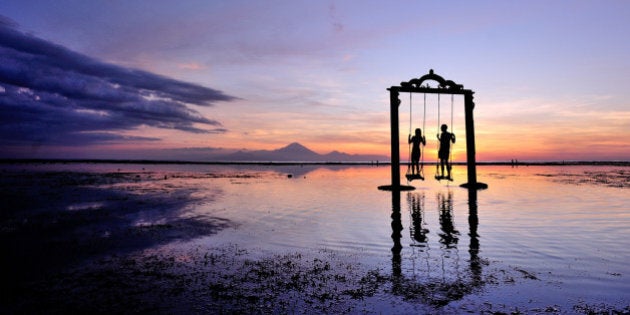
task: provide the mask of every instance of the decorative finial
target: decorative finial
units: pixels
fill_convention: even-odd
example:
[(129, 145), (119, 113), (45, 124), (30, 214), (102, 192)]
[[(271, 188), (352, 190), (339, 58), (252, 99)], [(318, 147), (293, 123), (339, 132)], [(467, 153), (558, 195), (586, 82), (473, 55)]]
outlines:
[(430, 75), (434, 74), (434, 73), (433, 69), (430, 69), (429, 74), (432, 74)]

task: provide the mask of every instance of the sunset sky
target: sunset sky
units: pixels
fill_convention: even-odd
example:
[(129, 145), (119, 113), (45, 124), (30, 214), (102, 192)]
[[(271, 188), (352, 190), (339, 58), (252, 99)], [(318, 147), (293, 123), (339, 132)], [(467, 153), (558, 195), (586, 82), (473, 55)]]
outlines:
[[(322, 154), (337, 150), (349, 153), (389, 155), (389, 87), (426, 74), (430, 70), (475, 92), (475, 116), (478, 160), (630, 160), (630, 1), (163, 1), (39, 1), (7, 0), (0, 2), (0, 157), (152, 158), (152, 153), (164, 149), (194, 148), (217, 152), (232, 149), (275, 149), (296, 141)], [(437, 124), (451, 124), (451, 96), (440, 97), (440, 122), (437, 118), (437, 95), (427, 95), (427, 115), (423, 120), (423, 95), (415, 94), (412, 100), (413, 128), (426, 126), (428, 155), (435, 155)], [(455, 160), (464, 160), (465, 144), (462, 96), (453, 97), (453, 130), (458, 136), (454, 151)], [(401, 94), (401, 152), (408, 152), (404, 141), (409, 131), (409, 94)]]

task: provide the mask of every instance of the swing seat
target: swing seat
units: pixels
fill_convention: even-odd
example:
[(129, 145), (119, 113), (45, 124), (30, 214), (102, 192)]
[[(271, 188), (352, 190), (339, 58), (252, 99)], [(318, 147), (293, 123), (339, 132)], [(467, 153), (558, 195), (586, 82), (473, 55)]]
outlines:
[(406, 177), (408, 181), (418, 180), (424, 180), (424, 177), (422, 175), (418, 174), (406, 174)]
[(449, 176), (443, 176), (437, 175), (436, 174), (435, 179), (439, 181), (442, 180), (454, 181), (453, 180), (453, 178)]

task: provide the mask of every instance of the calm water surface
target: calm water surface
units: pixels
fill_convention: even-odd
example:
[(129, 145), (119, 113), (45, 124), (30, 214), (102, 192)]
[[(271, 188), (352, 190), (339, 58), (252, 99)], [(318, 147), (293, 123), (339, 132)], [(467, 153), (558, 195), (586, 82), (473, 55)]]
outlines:
[[(94, 165), (68, 165), (67, 169), (102, 172), (121, 170), (188, 174), (179, 181), (193, 182), (200, 195), (212, 191), (212, 200), (192, 204), (183, 216), (204, 215), (227, 218), (238, 226), (195, 241), (214, 246), (235, 244), (261, 256), (281, 252), (317, 252), (323, 250), (338, 252), (364, 266), (390, 272), (400, 278), (447, 283), (478, 280), (483, 274), (505, 273), (504, 278), (496, 281), (513, 285), (485, 285), (474, 293), (453, 302), (454, 307), (473, 301), (487, 301), (525, 307), (556, 305), (563, 306), (604, 303), (624, 307), (630, 304), (630, 200), (627, 180), (630, 168), (607, 166), (535, 166), (514, 168), (507, 166), (478, 166), (478, 178), (490, 188), (470, 195), (468, 190), (457, 187), (466, 180), (465, 167), (454, 168), (455, 182), (428, 180), (411, 182), (417, 190), (397, 194), (378, 190), (376, 186), (389, 184), (389, 167), (357, 166), (234, 166), (192, 165)], [(212, 178), (194, 178), (202, 173), (243, 175)], [(426, 168), (427, 179), (432, 177), (434, 167)]]
[[(590, 182), (587, 173), (630, 172), (628, 168), (583, 166), (559, 167), (542, 166), (532, 167), (484, 166), (479, 168), (478, 179), (489, 184), (489, 189), (477, 192), (477, 216), (472, 218), (468, 191), (457, 186), (466, 179), (464, 167), (455, 169), (455, 182), (430, 180), (410, 183), (418, 189), (400, 194), (400, 222), (403, 228), (400, 234), (400, 271), (403, 276), (452, 281), (481, 272), (483, 268), (508, 268), (522, 275), (513, 286), (485, 290), (482, 298), (515, 303), (549, 305), (574, 305), (581, 302), (626, 305), (630, 302), (630, 250), (630, 196), (628, 189)], [(240, 224), (239, 228), (226, 231), (206, 241), (215, 243), (236, 243), (258, 252), (330, 249), (349, 253), (361, 263), (387, 270), (397, 268), (392, 249), (398, 241), (392, 227), (392, 193), (375, 189), (389, 181), (389, 167), (296, 167), (269, 169), (270, 175), (251, 179), (221, 179), (219, 186), (223, 192), (216, 201), (196, 208), (198, 212), (228, 217)], [(208, 188), (216, 187), (217, 181), (211, 181)]]

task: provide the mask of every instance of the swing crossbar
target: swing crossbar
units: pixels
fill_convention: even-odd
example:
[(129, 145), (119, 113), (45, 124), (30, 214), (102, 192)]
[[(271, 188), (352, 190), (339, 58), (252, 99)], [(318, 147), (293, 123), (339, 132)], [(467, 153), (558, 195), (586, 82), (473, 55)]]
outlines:
[(403, 92), (416, 93), (439, 94), (453, 94), (457, 95), (474, 94), (473, 90), (461, 89), (449, 89), (439, 88), (417, 87), (407, 87), (393, 86), (387, 89), (388, 91)]

